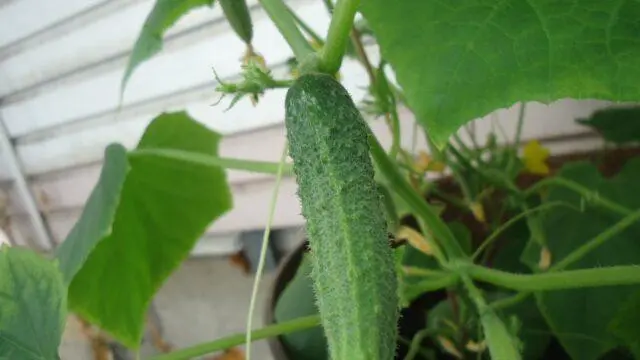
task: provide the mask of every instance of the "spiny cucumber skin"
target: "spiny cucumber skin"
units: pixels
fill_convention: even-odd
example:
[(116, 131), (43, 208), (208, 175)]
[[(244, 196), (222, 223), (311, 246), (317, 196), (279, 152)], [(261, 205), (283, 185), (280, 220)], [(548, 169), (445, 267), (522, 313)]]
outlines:
[(331, 360), (391, 360), (395, 357), (398, 313), (397, 285), (392, 251), (389, 246), (381, 201), (374, 179), (374, 170), (369, 154), (367, 126), (346, 90), (332, 76), (321, 74), (305, 74), (298, 78), (288, 91), (285, 102), (286, 114), (285, 119), (290, 155), (294, 162), (294, 168), (312, 255), (312, 277), (323, 327), (328, 340)]

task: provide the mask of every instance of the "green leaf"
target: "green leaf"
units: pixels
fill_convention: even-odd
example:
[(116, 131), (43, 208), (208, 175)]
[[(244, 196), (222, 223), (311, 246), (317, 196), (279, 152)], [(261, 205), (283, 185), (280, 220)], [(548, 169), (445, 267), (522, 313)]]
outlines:
[(120, 199), (120, 194), (129, 169), (126, 150), (122, 145), (114, 144), (107, 147), (103, 167), (98, 181), (84, 207), (83, 213), (78, 221), (74, 226), (64, 242), (56, 250), (56, 256), (65, 281), (68, 285), (80, 269), (91, 252), (100, 241), (111, 234), (113, 222)]
[(178, 19), (193, 9), (204, 6), (212, 6), (215, 0), (156, 0), (155, 5), (146, 19), (142, 29), (137, 39), (128, 62), (121, 84), (121, 96), (123, 93), (128, 81), (136, 67), (156, 54), (162, 49), (162, 45), (164, 33), (172, 26), (176, 23)]
[[(547, 292), (537, 294), (538, 304), (550, 327), (566, 350), (575, 359), (596, 359), (606, 352), (621, 344), (620, 339), (609, 331), (609, 325), (625, 302), (633, 293), (640, 290), (639, 286), (611, 286), (599, 288), (592, 288)], [(574, 192), (565, 188), (552, 188), (546, 201), (564, 201), (578, 207), (582, 204), (585, 208), (584, 212), (572, 211), (565, 208), (555, 208), (545, 213), (543, 224), (548, 246), (554, 263), (560, 260), (571, 252), (620, 220), (620, 216), (611, 212), (590, 204)], [(614, 178), (608, 179), (603, 178), (595, 167), (587, 163), (575, 163), (566, 166), (559, 172), (559, 176), (575, 181), (609, 199), (632, 209), (640, 209), (640, 192), (629, 190), (635, 188), (640, 181), (640, 159), (633, 159)], [(567, 269), (589, 268), (621, 265), (640, 264), (640, 244), (637, 240), (640, 233), (640, 224), (636, 224), (588, 254)]]
[(627, 299), (617, 311), (616, 315), (610, 323), (609, 328), (612, 333), (626, 343), (635, 354), (640, 355), (640, 327), (638, 326), (640, 323), (640, 290)]
[(464, 223), (457, 221), (452, 221), (447, 224), (454, 236), (460, 245), (465, 254), (471, 255), (472, 251), (472, 245), (471, 232)]
[[(275, 310), (275, 319), (277, 323), (284, 322), (306, 316), (319, 314), (316, 303), (312, 281), (310, 275), (312, 267), (307, 254), (305, 254), (294, 277), (281, 294), (277, 302)], [(281, 339), (292, 359), (319, 360), (328, 360), (328, 347), (322, 326), (316, 327), (280, 336)]]
[(599, 110), (593, 113), (589, 118), (583, 119), (578, 119), (577, 122), (591, 127), (602, 135), (605, 140), (618, 144), (640, 141), (640, 107), (636, 106), (628, 107), (615, 107)]
[(53, 360), (58, 359), (58, 349), (64, 328), (66, 315), (66, 291), (61, 274), (54, 263), (29, 250), (18, 248), (12, 248), (0, 246), (0, 359), (13, 360)]
[(377, 38), (383, 56), (392, 66), (410, 104), (436, 144), (443, 147), (449, 136), (465, 123), (501, 108), (510, 106), (519, 101), (538, 101), (547, 103), (564, 98), (584, 98), (629, 101), (640, 100), (640, 42), (639, 33), (640, 1), (569, 0), (561, 2), (550, 0), (462, 0), (456, 1), (370, 0), (362, 3), (362, 12)]
[(515, 273), (532, 273), (520, 259), (531, 236), (526, 219), (521, 219), (514, 224), (502, 234), (496, 244), (495, 254), (489, 263), (492, 268)]
[[(166, 279), (187, 256), (199, 237), (203, 234), (210, 223), (232, 207), (231, 196), (223, 169), (176, 159), (153, 157), (130, 157), (129, 162), (130, 169), (125, 178), (115, 216), (103, 209), (102, 215), (113, 216), (111, 230), (102, 241), (97, 244), (82, 268), (74, 277), (69, 290), (70, 307), (88, 320), (98, 325), (129, 347), (137, 348), (140, 343), (146, 310), (152, 297)], [(185, 112), (161, 114), (148, 126), (138, 145), (137, 149), (175, 149), (216, 156), (220, 136), (189, 117)], [(95, 231), (104, 235), (104, 229), (96, 226)], [(93, 219), (89, 216), (83, 216), (86, 222)], [(110, 202), (103, 202), (104, 207), (110, 206)], [(77, 227), (90, 227), (80, 223)], [(106, 186), (101, 182), (97, 186)], [(87, 212), (93, 208), (87, 207)]]
[[(523, 359), (532, 360), (541, 359), (542, 354), (544, 353), (551, 339), (551, 333), (546, 323), (544, 318), (538, 309), (534, 298), (530, 297), (524, 301), (500, 311), (503, 318), (508, 319), (514, 317), (518, 320), (521, 326), (517, 334), (523, 345)], [(499, 299), (499, 297), (494, 297), (493, 300)]]

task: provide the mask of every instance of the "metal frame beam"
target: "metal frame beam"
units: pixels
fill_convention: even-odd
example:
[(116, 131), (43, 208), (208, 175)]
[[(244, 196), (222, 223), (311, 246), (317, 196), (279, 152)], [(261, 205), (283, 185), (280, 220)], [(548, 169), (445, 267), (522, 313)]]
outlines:
[(5, 158), (15, 187), (28, 215), (34, 230), (36, 237), (37, 244), (44, 250), (53, 250), (56, 245), (51, 236), (38, 207), (36, 199), (29, 186), (25, 175), (22, 170), (21, 165), (16, 153), (13, 143), (10, 138), (3, 119), (0, 116), (0, 152)]

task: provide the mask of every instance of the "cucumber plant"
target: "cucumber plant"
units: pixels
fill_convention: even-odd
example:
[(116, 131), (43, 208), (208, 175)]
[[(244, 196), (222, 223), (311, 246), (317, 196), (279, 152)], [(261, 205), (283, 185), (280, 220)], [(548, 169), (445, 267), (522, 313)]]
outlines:
[[(331, 360), (434, 359), (445, 353), (460, 359), (488, 358), (502, 360), (555, 358), (562, 359), (640, 358), (639, 332), (640, 254), (636, 236), (640, 225), (640, 198), (626, 188), (640, 182), (640, 161), (629, 161), (612, 180), (601, 176), (595, 168), (584, 163), (568, 164), (554, 175), (541, 144), (530, 142), (519, 156), (526, 102), (588, 97), (616, 101), (640, 101), (640, 43), (636, 42), (639, 2), (575, 0), (565, 9), (540, 0), (491, 2), (475, 1), (350, 0), (324, 1), (331, 18), (326, 36), (319, 35), (282, 0), (260, 0), (260, 4), (292, 50), (297, 66), (296, 77), (277, 79), (252, 50), (253, 26), (250, 9), (244, 0), (157, 0), (136, 44), (123, 80), (123, 88), (135, 67), (159, 51), (164, 31), (191, 8), (219, 5), (234, 32), (247, 46), (251, 60), (242, 66), (242, 82), (235, 84), (219, 79), (218, 91), (233, 95), (232, 107), (246, 95), (254, 102), (269, 89), (287, 89), (284, 105), (286, 136), (293, 164), (264, 162), (219, 157), (216, 150), (220, 137), (183, 113), (162, 114), (151, 123), (137, 148), (129, 151), (117, 143), (107, 148), (102, 174), (78, 222), (52, 260), (12, 249), (0, 248), (0, 269), (15, 269), (0, 272), (0, 358), (23, 354), (29, 359), (55, 359), (67, 303), (133, 349), (139, 346), (144, 308), (163, 281), (186, 256), (207, 224), (232, 207), (223, 168), (264, 173), (295, 177), (310, 246), (311, 280), (318, 313), (253, 330), (251, 321), (256, 303), (257, 275), (248, 316), (247, 332), (159, 355), (154, 360), (190, 359), (241, 344), (321, 326)], [(515, 103), (522, 103), (513, 144), (499, 145), (494, 134), (483, 144), (469, 126), (469, 143), (456, 132), (470, 120)], [(346, 52), (359, 61), (370, 80), (362, 111), (337, 77)], [(106, 277), (106, 267), (126, 245), (130, 272), (110, 282), (115, 289), (135, 293), (134, 301), (120, 301), (115, 290), (95, 288), (94, 276)], [(407, 338), (403, 332), (401, 311), (425, 298), (439, 300), (426, 308), (427, 323)], [(423, 136), (430, 153), (407, 148), (400, 113), (411, 112), (416, 118), (412, 136)], [(388, 152), (362, 113), (385, 119), (392, 139)], [(458, 190), (452, 192), (429, 176), (440, 174), (446, 167)], [(189, 196), (156, 192), (178, 183), (187, 185)], [(380, 49), (379, 66), (373, 65), (367, 43), (375, 40)], [(615, 129), (627, 139), (640, 139), (640, 135), (617, 123)], [(542, 177), (531, 186), (517, 182), (522, 174)], [(452, 207), (473, 224), (450, 221)], [(548, 355), (552, 336), (563, 351)], [(32, 337), (32, 329), (51, 332), (51, 336)], [(151, 208), (162, 219), (145, 222)], [(597, 120), (598, 129), (605, 134), (607, 125)], [(305, 34), (312, 36), (317, 46), (312, 46)]]

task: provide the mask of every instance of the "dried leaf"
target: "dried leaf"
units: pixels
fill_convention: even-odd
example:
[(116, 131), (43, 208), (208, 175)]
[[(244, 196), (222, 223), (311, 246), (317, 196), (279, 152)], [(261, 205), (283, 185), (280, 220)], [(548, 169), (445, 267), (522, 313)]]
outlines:
[(422, 252), (427, 255), (432, 256), (433, 254), (433, 250), (431, 246), (423, 236), (423, 235), (411, 228), (406, 226), (402, 226), (399, 230), (396, 237), (399, 239), (406, 239), (411, 246)]
[(484, 340), (478, 343), (472, 340), (469, 340), (465, 347), (466, 347), (466, 349), (472, 352), (478, 353), (482, 353), (486, 348), (486, 343)]
[(459, 351), (451, 340), (443, 336), (438, 336), (437, 338), (439, 343), (445, 352), (449, 353), (450, 354), (459, 359), (463, 359), (464, 358), (461, 352)]
[(546, 270), (550, 267), (552, 259), (552, 255), (549, 249), (546, 246), (541, 249), (540, 254), (540, 259), (538, 265), (538, 267), (542, 270)]
[(482, 203), (478, 202), (471, 202), (473, 203), (469, 204), (469, 208), (477, 221), (484, 223), (486, 222), (486, 218), (484, 209)]

